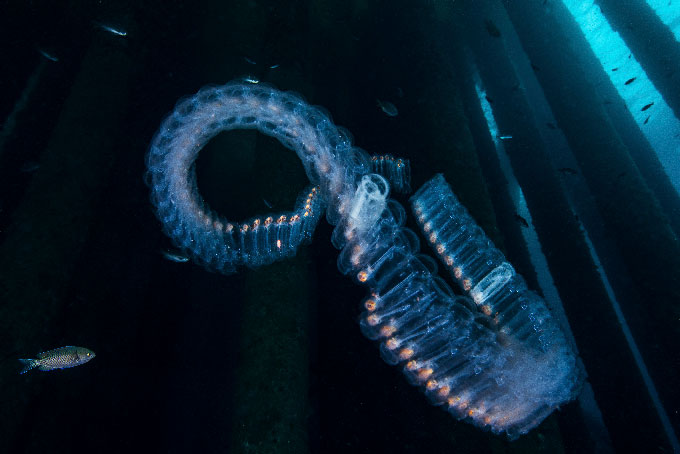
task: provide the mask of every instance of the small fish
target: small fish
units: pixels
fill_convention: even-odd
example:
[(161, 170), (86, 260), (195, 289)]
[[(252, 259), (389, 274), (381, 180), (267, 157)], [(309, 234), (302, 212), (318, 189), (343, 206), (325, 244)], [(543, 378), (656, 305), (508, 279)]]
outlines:
[(184, 263), (189, 261), (189, 258), (183, 254), (179, 252), (177, 252), (166, 250), (162, 250), (161, 253), (165, 259), (177, 263)]
[(611, 71), (613, 72), (618, 71), (619, 68), (617, 66), (616, 68), (612, 68)]
[(533, 63), (531, 63), (531, 65), (532, 69), (536, 72), (540, 71), (540, 67), (537, 65)]
[(485, 26), (487, 31), (489, 35), (493, 37), (498, 38), (502, 35), (500, 31), (493, 21), (489, 19), (485, 19)]
[(513, 136), (511, 135), (500, 135), (497, 137), (501, 140), (508, 140), (513, 138)]
[(644, 119), (643, 125), (646, 125), (648, 123), (651, 116), (649, 114), (645, 120)]
[(624, 84), (624, 85), (628, 85), (635, 81), (636, 79), (636, 77), (635, 77), (628, 79)]
[(485, 99), (491, 104), (495, 103), (494, 102), (493, 98), (492, 98), (487, 95), (486, 94)]
[(257, 62), (245, 56), (243, 58), (248, 64), (255, 65), (257, 64)]
[(647, 110), (654, 105), (654, 102), (652, 102), (647, 104), (641, 108), (641, 111), (645, 111)]
[(263, 197), (263, 202), (267, 208), (272, 209), (272, 204), (265, 199)]
[(93, 21), (94, 25), (99, 28), (105, 31), (118, 36), (125, 37), (127, 36), (127, 32), (121, 29), (117, 29), (99, 22)]
[(67, 346), (40, 353), (37, 355), (37, 359), (18, 359), (24, 366), (23, 370), (19, 373), (23, 374), (37, 367), (40, 371), (48, 371), (56, 369), (70, 368), (81, 365), (91, 360), (97, 355), (87, 348), (71, 346)]
[(549, 128), (555, 130), (557, 129), (557, 127), (554, 123), (550, 122), (547, 122), (546, 125)]
[(275, 69), (279, 67), (281, 65), (279, 64), (275, 64), (270, 66), (269, 65), (269, 69)]
[(563, 168), (559, 168), (558, 171), (564, 174), (576, 175), (578, 173), (575, 169), (568, 167), (561, 167)]
[(58, 58), (57, 57), (50, 54), (43, 50), (39, 49), (38, 48), (38, 52), (45, 58), (53, 62), (58, 62)]
[(246, 82), (253, 84), (257, 84), (260, 82), (259, 79), (252, 77), (247, 77), (243, 79)]
[(517, 213), (513, 213), (515, 214), (513, 215), (516, 221), (524, 227), (527, 228), (529, 227), (529, 224), (527, 220), (518, 214)]
[(378, 99), (376, 99), (378, 107), (387, 115), (391, 117), (394, 117), (398, 115), (398, 111), (395, 105), (390, 102), (386, 101), (382, 101)]

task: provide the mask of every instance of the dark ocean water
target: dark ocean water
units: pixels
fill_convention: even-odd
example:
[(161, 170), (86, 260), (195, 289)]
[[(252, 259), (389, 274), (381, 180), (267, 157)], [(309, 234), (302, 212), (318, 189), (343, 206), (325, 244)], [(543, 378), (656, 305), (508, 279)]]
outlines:
[[(571, 60), (572, 53), (586, 53), (583, 42), (562, 32), (547, 40), (559, 11), (545, 17), (547, 2), (385, 1), (316, 2), (255, 0), (238, 2), (5, 2), (0, 20), (3, 55), (0, 154), (0, 453), (157, 452), (327, 453), (514, 452), (673, 452), (673, 431), (680, 429), (680, 307), (679, 200), (651, 149), (623, 108), (608, 111), (612, 88), (596, 84), (596, 69)], [(311, 104), (322, 106), (368, 152), (409, 158), (414, 189), (437, 173), (444, 173), (462, 203), (533, 288), (558, 306), (588, 376), (584, 393), (515, 442), (479, 429), (433, 406), (392, 367), (381, 361), (377, 346), (362, 336), (357, 323), (365, 290), (338, 271), (331, 225), (322, 219), (311, 243), (290, 260), (228, 276), (209, 272), (197, 264), (169, 261), (162, 252), (177, 252), (154, 217), (145, 180), (145, 156), (154, 133), (178, 100), (206, 85), (247, 78), (298, 93)], [(256, 131), (221, 133), (202, 150), (195, 167), (200, 194), (213, 209), (236, 221), (290, 208), (307, 181), (301, 162), (278, 142)], [(67, 344), (88, 347), (98, 356), (79, 368), (19, 375), (19, 359)], [(499, 127), (494, 134), (484, 119), (484, 104), (493, 110)], [(376, 101), (393, 102), (399, 115), (387, 116)], [(497, 155), (499, 135), (513, 135), (502, 141), (506, 152)], [(539, 104), (551, 111), (551, 121), (544, 121)], [(482, 79), (486, 95), (474, 91)]]

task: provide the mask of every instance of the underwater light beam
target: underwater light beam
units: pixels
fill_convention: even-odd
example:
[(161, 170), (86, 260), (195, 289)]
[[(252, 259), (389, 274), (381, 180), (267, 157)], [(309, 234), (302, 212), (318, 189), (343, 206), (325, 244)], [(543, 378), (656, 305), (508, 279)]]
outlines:
[[(680, 193), (680, 122), (646, 74), (644, 70), (619, 34), (614, 31), (594, 0), (563, 0), (564, 4), (573, 17), (600, 63), (603, 69), (622, 98), (641, 131), (657, 154), (658, 158), (675, 189)], [(617, 68), (616, 72), (611, 70)]]

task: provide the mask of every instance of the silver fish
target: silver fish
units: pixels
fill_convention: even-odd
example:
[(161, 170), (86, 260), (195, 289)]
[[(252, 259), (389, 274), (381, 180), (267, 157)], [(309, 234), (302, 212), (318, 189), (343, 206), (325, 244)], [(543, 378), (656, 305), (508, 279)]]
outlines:
[(53, 62), (58, 62), (58, 58), (56, 56), (52, 55), (41, 49), (38, 49), (38, 52), (45, 58)]
[(166, 259), (173, 262), (180, 263), (184, 263), (189, 261), (189, 258), (185, 255), (179, 252), (172, 251), (166, 250), (162, 250), (161, 253), (165, 259)]
[(118, 36), (125, 37), (127, 36), (127, 32), (124, 30), (119, 28), (119, 29), (114, 28), (111, 26), (95, 21), (93, 21), (93, 24), (97, 27), (105, 31)]
[(24, 369), (19, 373), (23, 374), (37, 367), (40, 371), (48, 371), (58, 369), (69, 368), (84, 364), (92, 359), (96, 356), (94, 352), (86, 348), (73, 346), (67, 346), (40, 353), (37, 355), (37, 359), (18, 359), (24, 365)]
[(378, 107), (380, 107), (383, 112), (387, 115), (391, 117), (394, 117), (398, 115), (398, 111), (396, 107), (393, 103), (386, 101), (382, 101), (378, 99), (376, 99)]

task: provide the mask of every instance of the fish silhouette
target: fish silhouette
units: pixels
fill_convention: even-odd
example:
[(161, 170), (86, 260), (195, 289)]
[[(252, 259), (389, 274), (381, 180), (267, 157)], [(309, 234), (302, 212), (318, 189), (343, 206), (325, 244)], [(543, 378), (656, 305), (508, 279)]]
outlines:
[(526, 228), (530, 227), (529, 226), (529, 224), (527, 220), (519, 214), (516, 213), (513, 215), (516, 221), (522, 226)]
[(396, 107), (393, 103), (386, 101), (382, 101), (378, 99), (376, 99), (378, 107), (384, 112), (387, 116), (394, 117), (398, 115), (398, 111)]

